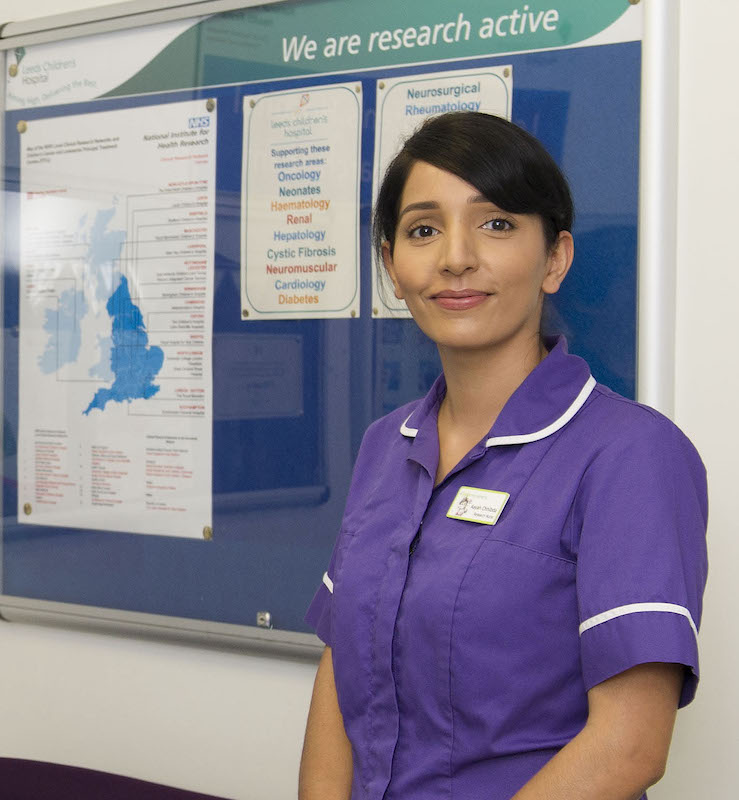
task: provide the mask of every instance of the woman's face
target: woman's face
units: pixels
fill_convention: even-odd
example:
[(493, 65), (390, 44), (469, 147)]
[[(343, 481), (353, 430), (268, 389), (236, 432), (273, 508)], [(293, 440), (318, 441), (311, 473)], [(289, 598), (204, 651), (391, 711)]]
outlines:
[(393, 252), (387, 242), (383, 247), (384, 262), (394, 286), (396, 297), (405, 301), (419, 327), (442, 348), (484, 349), (504, 345), (520, 337), (538, 336), (544, 294), (557, 292), (572, 260), (573, 248), (571, 235), (563, 231), (552, 249), (547, 247), (541, 219), (538, 215), (509, 213), (496, 207), (473, 186), (454, 175), (419, 160), (412, 167), (402, 194)]

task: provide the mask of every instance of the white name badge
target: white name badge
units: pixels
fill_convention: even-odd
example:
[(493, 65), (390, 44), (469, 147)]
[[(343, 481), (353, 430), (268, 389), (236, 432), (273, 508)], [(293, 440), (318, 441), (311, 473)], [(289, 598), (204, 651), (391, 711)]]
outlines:
[(495, 525), (510, 496), (507, 492), (476, 488), (463, 485), (459, 490), (446, 515), (449, 518), (489, 525)]

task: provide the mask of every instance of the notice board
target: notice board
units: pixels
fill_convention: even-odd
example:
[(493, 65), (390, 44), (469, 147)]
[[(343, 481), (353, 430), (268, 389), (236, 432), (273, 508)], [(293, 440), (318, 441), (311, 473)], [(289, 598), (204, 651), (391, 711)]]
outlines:
[(372, 420), (425, 392), (441, 369), (434, 348), (382, 284), (370, 248), (371, 204), (382, 169), (406, 134), (427, 117), (448, 110), (482, 110), (508, 117), (541, 139), (571, 181), (576, 207), (574, 267), (549, 311), (548, 327), (568, 336), (571, 350), (587, 358), (597, 379), (628, 396), (635, 396), (638, 191), (642, 7), (624, 0), (553, 0), (543, 4), (490, 0), (358, 3), (353, 0), (288, 0), (218, 13), (130, 27), (23, 45), (22, 36), (6, 39), (3, 123), (3, 410), (2, 611), (10, 617), (22, 610), (226, 636), (243, 641), (317, 647), (302, 617), (329, 559), (362, 433)]

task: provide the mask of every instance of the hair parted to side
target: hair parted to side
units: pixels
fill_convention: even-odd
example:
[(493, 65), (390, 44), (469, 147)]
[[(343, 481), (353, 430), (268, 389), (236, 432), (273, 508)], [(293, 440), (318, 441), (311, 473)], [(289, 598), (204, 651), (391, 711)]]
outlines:
[(372, 240), (379, 256), (383, 242), (388, 242), (393, 251), (402, 194), (410, 171), (415, 161), (423, 161), (453, 174), (470, 184), (502, 210), (512, 213), (535, 214), (541, 217), (547, 245), (551, 248), (556, 242), (561, 231), (571, 231), (574, 213), (573, 203), (568, 183), (557, 165), (541, 143), (526, 131), (502, 118), (479, 112), (449, 112), (426, 120), (406, 141), (387, 169), (378, 194), (374, 215)]

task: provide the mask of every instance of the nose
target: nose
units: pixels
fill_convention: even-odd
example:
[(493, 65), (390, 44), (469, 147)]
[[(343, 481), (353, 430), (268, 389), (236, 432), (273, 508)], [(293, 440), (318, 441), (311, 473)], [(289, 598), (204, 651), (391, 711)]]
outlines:
[(445, 247), (441, 248), (439, 266), (440, 271), (455, 275), (461, 275), (467, 271), (478, 269), (478, 255), (474, 240), (474, 233), (470, 231), (463, 225), (451, 226), (447, 229), (444, 239)]

